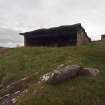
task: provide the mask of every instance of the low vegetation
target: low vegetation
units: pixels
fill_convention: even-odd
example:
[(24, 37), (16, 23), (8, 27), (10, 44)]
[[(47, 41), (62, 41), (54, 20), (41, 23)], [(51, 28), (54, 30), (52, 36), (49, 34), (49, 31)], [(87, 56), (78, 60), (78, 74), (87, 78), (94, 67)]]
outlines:
[[(1, 90), (11, 83), (25, 77), (30, 75), (35, 74), (35, 79), (37, 79), (34, 83), (30, 83), (29, 88), (28, 86), (29, 90), (24, 96), (19, 97), (18, 101), (17, 101), (16, 105), (105, 105), (105, 42), (96, 43), (92, 43), (88, 45), (79, 47), (75, 47), (55, 48), (20, 48), (8, 49), (0, 53), (0, 89)], [(43, 83), (36, 82), (39, 78), (43, 74), (55, 69), (59, 64), (66, 64), (64, 65), (73, 64), (78, 64), (82, 66), (89, 67), (98, 68), (100, 71), (100, 75), (96, 77), (81, 77), (81, 76), (57, 85), (50, 85)], [(0, 90), (0, 96), (1, 94), (2, 93)]]

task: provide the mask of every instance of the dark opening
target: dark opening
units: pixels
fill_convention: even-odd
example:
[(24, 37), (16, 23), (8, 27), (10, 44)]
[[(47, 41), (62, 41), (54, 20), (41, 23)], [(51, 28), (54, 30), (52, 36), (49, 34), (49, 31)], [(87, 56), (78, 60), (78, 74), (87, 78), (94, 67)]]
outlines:
[(27, 46), (50, 46), (48, 47), (53, 46), (59, 47), (68, 46), (72, 46), (76, 45), (77, 39), (77, 34), (76, 33), (72, 33), (72, 34), (67, 33), (65, 34), (54, 34), (50, 35), (52, 34), (48, 35), (40, 35), (36, 37), (36, 36), (26, 38), (26, 42)]

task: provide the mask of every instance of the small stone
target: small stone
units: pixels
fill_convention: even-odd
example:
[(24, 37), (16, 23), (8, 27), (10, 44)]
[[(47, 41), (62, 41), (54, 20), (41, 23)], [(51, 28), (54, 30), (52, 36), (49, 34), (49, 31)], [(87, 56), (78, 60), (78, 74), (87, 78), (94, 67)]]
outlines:
[(11, 100), (14, 105), (16, 102), (16, 98), (14, 98)]

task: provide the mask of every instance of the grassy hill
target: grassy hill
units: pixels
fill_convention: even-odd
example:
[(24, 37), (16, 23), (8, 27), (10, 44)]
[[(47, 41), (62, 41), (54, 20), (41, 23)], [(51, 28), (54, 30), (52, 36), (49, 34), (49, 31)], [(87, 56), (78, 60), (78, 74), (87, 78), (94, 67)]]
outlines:
[[(16, 105), (105, 105), (105, 42), (100, 42), (96, 43), (95, 43), (84, 46), (78, 47), (55, 48), (22, 48), (8, 49), (4, 51), (0, 51), (0, 90), (1, 90), (11, 83), (24, 77), (30, 75), (35, 74), (34, 83), (30, 83), (29, 87), (29, 92), (25, 94), (25, 96), (20, 97), (17, 102)], [(100, 70), (100, 75), (97, 77), (91, 78), (93, 77), (81, 77), (81, 76), (71, 80), (65, 81), (64, 83), (60, 84), (54, 86), (45, 84), (39, 84), (36, 82), (42, 74), (43, 74), (50, 71), (55, 69), (59, 64), (66, 64), (64, 65), (73, 64), (79, 64), (83, 66), (97, 68)]]

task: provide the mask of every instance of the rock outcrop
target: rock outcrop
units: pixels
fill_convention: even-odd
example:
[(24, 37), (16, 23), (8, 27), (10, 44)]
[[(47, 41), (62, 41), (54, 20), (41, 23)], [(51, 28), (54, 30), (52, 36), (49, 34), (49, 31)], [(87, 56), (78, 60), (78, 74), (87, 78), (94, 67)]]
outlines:
[(18, 97), (22, 96), (23, 94), (24, 96), (24, 92), (25, 94), (28, 90), (29, 85), (34, 82), (35, 82), (34, 77), (35, 79), (35, 75), (31, 75), (26, 77), (25, 77), (19, 80), (12, 83), (3, 89), (2, 90), (0, 93), (0, 105), (14, 105), (16, 102)]

